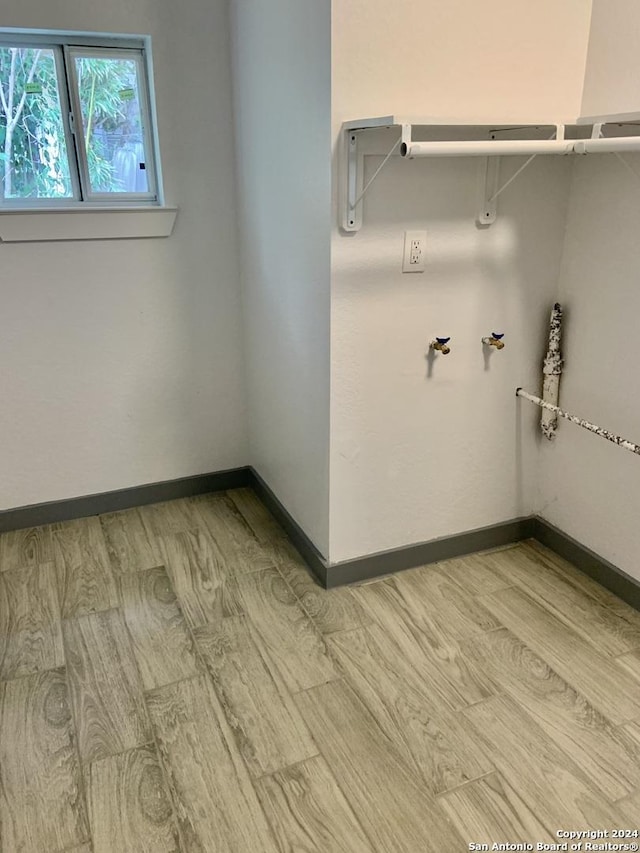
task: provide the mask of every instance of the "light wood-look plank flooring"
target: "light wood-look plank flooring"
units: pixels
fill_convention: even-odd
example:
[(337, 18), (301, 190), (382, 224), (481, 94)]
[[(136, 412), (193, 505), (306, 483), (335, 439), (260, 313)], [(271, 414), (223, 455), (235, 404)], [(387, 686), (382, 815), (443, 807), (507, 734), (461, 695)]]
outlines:
[(242, 489), (0, 535), (0, 853), (463, 853), (473, 844), (554, 842), (557, 830), (640, 829), (640, 614), (535, 542), (428, 566), (353, 587), (322, 591), (284, 534), (251, 490)]

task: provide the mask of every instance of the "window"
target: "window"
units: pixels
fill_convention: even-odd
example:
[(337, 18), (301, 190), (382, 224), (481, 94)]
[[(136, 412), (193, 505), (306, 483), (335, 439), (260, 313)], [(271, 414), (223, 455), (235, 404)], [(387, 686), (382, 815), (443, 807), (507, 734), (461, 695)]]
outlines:
[(3, 209), (103, 205), (153, 205), (161, 202), (152, 106), (150, 96), (148, 53), (145, 40), (14, 34), (5, 31), (0, 33), (0, 205)]

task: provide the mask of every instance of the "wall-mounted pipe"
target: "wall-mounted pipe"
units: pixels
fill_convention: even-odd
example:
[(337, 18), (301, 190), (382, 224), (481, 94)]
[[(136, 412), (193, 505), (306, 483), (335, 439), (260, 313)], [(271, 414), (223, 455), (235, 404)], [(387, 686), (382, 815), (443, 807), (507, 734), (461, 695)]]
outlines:
[(562, 410), (558, 407), (546, 402), (540, 398), (530, 394), (521, 388), (516, 388), (516, 396), (521, 397), (529, 401), (542, 408), (546, 411), (553, 412), (556, 417), (561, 417), (568, 420), (589, 431), (613, 443), (640, 456), (640, 445), (623, 438), (613, 433), (586, 420), (570, 414)]
[(476, 141), (445, 141), (403, 142), (400, 148), (401, 155), (407, 159), (434, 157), (503, 156), (514, 155), (555, 154), (565, 155), (572, 153), (574, 149), (574, 140), (480, 140)]
[[(550, 319), (548, 349), (543, 365), (543, 400), (553, 407), (557, 407), (559, 399), (559, 385), (563, 367), (563, 361), (560, 349), (563, 317), (562, 308), (559, 303), (555, 303), (552, 310)], [(557, 425), (557, 414), (551, 409), (543, 408), (541, 420), (541, 431), (547, 439), (552, 440), (555, 436)]]

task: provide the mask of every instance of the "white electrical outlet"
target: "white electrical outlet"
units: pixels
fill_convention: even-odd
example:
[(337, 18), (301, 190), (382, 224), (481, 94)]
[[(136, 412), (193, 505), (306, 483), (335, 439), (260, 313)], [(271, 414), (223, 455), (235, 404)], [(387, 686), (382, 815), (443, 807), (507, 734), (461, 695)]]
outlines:
[(426, 254), (426, 231), (406, 231), (404, 243), (403, 270), (404, 273), (425, 272)]

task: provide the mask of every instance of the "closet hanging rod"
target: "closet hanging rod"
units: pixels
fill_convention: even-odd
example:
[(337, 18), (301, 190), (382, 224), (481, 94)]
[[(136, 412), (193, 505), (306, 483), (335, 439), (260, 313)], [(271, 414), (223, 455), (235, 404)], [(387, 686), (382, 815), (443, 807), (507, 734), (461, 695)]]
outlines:
[(551, 411), (563, 418), (613, 443), (640, 456), (640, 446), (586, 420), (570, 414), (536, 396), (530, 394), (521, 388), (516, 388), (516, 396), (521, 397), (533, 403), (541, 408)]
[[(489, 156), (532, 155), (545, 154), (568, 155), (574, 151), (575, 140), (504, 140), (448, 141), (444, 142), (436, 141), (417, 142), (413, 141), (401, 145), (400, 152), (402, 156), (408, 159), (435, 157), (467, 157), (474, 156), (485, 157)], [(640, 148), (640, 143), (636, 143), (636, 149)]]
[(585, 140), (575, 140), (573, 143), (573, 150), (578, 154), (601, 153), (632, 152), (636, 152), (640, 151), (640, 136), (630, 136), (628, 137), (604, 138), (604, 137)]

